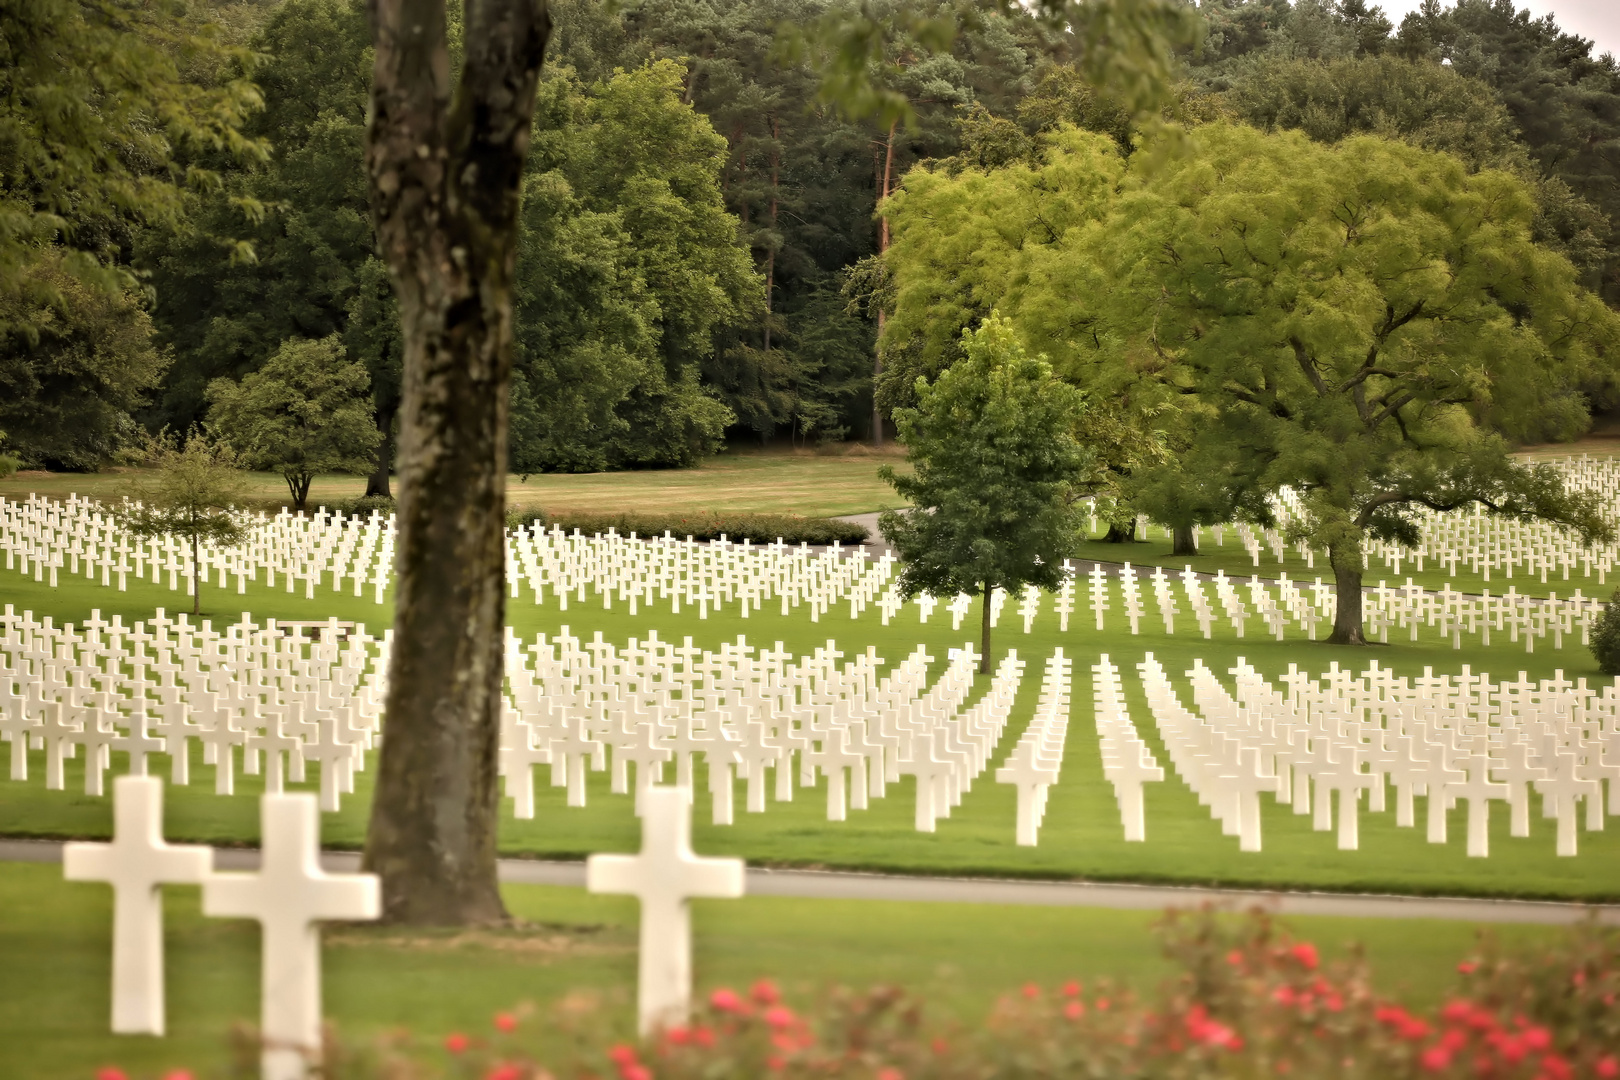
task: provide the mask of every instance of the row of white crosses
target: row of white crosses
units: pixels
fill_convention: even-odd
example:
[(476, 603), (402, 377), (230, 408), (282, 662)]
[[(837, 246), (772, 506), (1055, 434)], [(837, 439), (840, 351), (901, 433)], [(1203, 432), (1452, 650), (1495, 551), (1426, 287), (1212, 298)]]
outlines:
[(1035, 846), (1051, 786), (1059, 781), (1069, 718), (1072, 662), (1059, 648), (1048, 658), (1034, 715), (1016, 744), (996, 773), (998, 783), (1015, 785), (1017, 804), (1014, 842), (1022, 846)]
[[(227, 589), (233, 582), (238, 595), (246, 595), (249, 580), (292, 593), (301, 581), (305, 598), (314, 600), (323, 581), (330, 581), (332, 592), (342, 592), (346, 581), (357, 598), (368, 585), (376, 603), (381, 604), (392, 573), (395, 521), (374, 511), (365, 519), (327, 513), (323, 508), (312, 515), (292, 515), (284, 509), (274, 515), (243, 511), (239, 515), (248, 537), (235, 547), (202, 543), (198, 571), (203, 583)], [(126, 592), (131, 576), (189, 594), (192, 590), (190, 550), (174, 537), (136, 539), (118, 526), (119, 508), (72, 496), (62, 502), (31, 495), (21, 502), (0, 498), (0, 551), (4, 552), (5, 568), (57, 588), (62, 573)]]
[[(1285, 572), (1274, 582), (1254, 576), (1244, 583), (1219, 570), (1212, 579), (1203, 578), (1188, 567), (1179, 572), (1131, 566), (1108, 567), (1096, 562), (1086, 574), (1095, 629), (1104, 631), (1117, 589), (1119, 608), (1131, 635), (1139, 635), (1149, 612), (1146, 596), (1151, 595), (1164, 632), (1174, 636), (1179, 617), (1190, 614), (1199, 634), (1210, 640), (1216, 623), (1226, 623), (1238, 639), (1246, 636), (1252, 617), (1259, 616), (1261, 631), (1283, 642), (1291, 632), (1302, 632), (1312, 641), (1333, 622), (1336, 606), (1335, 588), (1318, 577), (1309, 586), (1289, 579)], [(1391, 587), (1385, 581), (1365, 590), (1363, 604), (1368, 633), (1387, 643), (1392, 631), (1417, 642), (1424, 635), (1462, 649), (1465, 637), (1483, 646), (1504, 638), (1534, 653), (1537, 642), (1563, 649), (1566, 639), (1584, 646), (1605, 605), (1576, 589), (1571, 597), (1520, 595), (1512, 585), (1504, 595), (1467, 595), (1444, 586), (1438, 591), (1425, 590), (1408, 579), (1403, 587)], [(1060, 629), (1066, 632), (1076, 574), (1070, 573), (1059, 596)], [(1038, 604), (1027, 600), (1021, 610), (1028, 633)]]
[(670, 536), (639, 538), (635, 533), (583, 536), (577, 528), (571, 535), (554, 525), (549, 531), (537, 524), (511, 530), (507, 538), (507, 566), (512, 598), (526, 590), (536, 604), (555, 602), (560, 610), (595, 599), (607, 610), (619, 602), (632, 616), (645, 608), (667, 605), (672, 613), (694, 610), (702, 620), (732, 604), (744, 618), (772, 603), (784, 616), (803, 605), (815, 622), (834, 607), (847, 602), (851, 618), (860, 616), (894, 576), (896, 563), (887, 553), (873, 562), (865, 546), (849, 550), (836, 543), (818, 553), (805, 545), (734, 543), (725, 538), (704, 542)]
[(115, 833), (110, 843), (69, 843), (64, 850), (64, 874), (69, 880), (105, 882), (114, 888), (111, 1031), (120, 1034), (164, 1035), (166, 1023), (161, 885), (170, 884), (201, 885), (204, 916), (253, 919), (261, 923), (261, 1075), (264, 1080), (303, 1080), (319, 1061), (321, 1041), (320, 921), (369, 920), (380, 916), (379, 880), (371, 874), (328, 874), (319, 865), (319, 812), (314, 797), (303, 793), (261, 796), (261, 868), (253, 873), (214, 871), (211, 847), (167, 844), (162, 835), (163, 781), (151, 776), (122, 776), (114, 784)]
[(201, 744), (203, 764), (212, 767), (215, 793), (233, 795), (238, 755), (245, 773), (265, 776), (265, 791), (279, 793), (287, 781), (302, 782), (311, 764), (319, 769), (321, 807), (335, 812), (378, 736), (387, 648), (357, 627), (343, 641), (335, 618), (320, 626), (314, 641), (272, 620), (260, 626), (247, 617), (218, 631), (207, 621), (195, 627), (184, 614), (170, 620), (160, 608), (152, 619), (125, 626), (117, 615), (108, 623), (96, 611), (84, 624), (57, 626), (7, 605), (0, 617), (0, 739), (10, 744), (10, 778), (29, 779), (29, 749), (45, 751), (45, 787), (56, 791), (65, 787), (65, 762), (83, 756), (84, 793), (101, 796), (114, 753), (126, 754), (130, 774), (146, 775), (153, 754), (167, 755), (173, 784), (190, 784), (191, 743)]
[[(377, 919), (381, 914), (380, 880), (373, 874), (328, 874), (319, 863), (319, 812), (313, 797), (302, 793), (261, 796), (261, 866), (256, 873), (215, 871), (210, 846), (167, 844), (162, 833), (163, 782), (155, 777), (123, 776), (114, 783), (114, 835), (110, 843), (70, 843), (64, 847), (64, 875), (68, 880), (106, 883), (114, 889), (111, 973), (111, 1029), (115, 1034), (164, 1035), (166, 1026), (162, 885), (201, 885), (204, 916), (253, 919), (261, 924), (261, 1080), (302, 1080), (320, 1069), (322, 1016), (320, 922)], [(745, 890), (742, 860), (699, 858), (691, 851), (689, 794), (679, 788), (655, 787), (646, 792), (642, 848), (638, 856), (593, 855), (586, 864), (590, 891), (636, 895), (641, 905), (637, 1017), (642, 1034), (684, 1021), (689, 1011), (692, 978), (689, 900), (698, 897), (740, 897)]]
[(1521, 671), (1518, 680), (1496, 684), (1465, 666), (1457, 677), (1398, 678), (1375, 664), (1358, 678), (1334, 665), (1318, 681), (1291, 667), (1278, 691), (1241, 659), (1233, 670), (1235, 694), (1198, 660), (1188, 673), (1196, 711), (1185, 708), (1162, 668), (1150, 655), (1139, 667), (1149, 706), (1177, 771), (1245, 851), (1260, 849), (1258, 795), (1268, 791), (1323, 832), (1333, 829), (1333, 795), (1337, 794), (1339, 848), (1357, 850), (1362, 793), (1369, 812), (1384, 812), (1393, 786), (1397, 827), (1415, 827), (1415, 796), (1427, 797), (1427, 837), (1431, 843), (1447, 843), (1447, 812), (1459, 802), (1467, 805), (1467, 855), (1480, 858), (1489, 854), (1489, 814), (1493, 803), (1507, 803), (1512, 837), (1530, 836), (1532, 794), (1541, 796), (1543, 817), (1556, 820), (1557, 855), (1576, 856), (1578, 810), (1590, 831), (1604, 828), (1604, 782), (1608, 781), (1607, 813), (1620, 815), (1620, 679), (1598, 690), (1562, 677), (1532, 683)]
[(1120, 811), (1125, 841), (1140, 842), (1146, 839), (1143, 783), (1163, 781), (1164, 773), (1151, 750), (1141, 738), (1130, 718), (1118, 669), (1105, 652), (1093, 668), (1094, 717), (1105, 778), (1110, 782)]
[(660, 640), (655, 631), (621, 649), (597, 635), (584, 646), (564, 628), (554, 639), (540, 634), (527, 649), (509, 632), (505, 657), (511, 701), (502, 718), (499, 768), (517, 818), (534, 817), (535, 767), (547, 766), (552, 785), (566, 788), (568, 806), (586, 806), (588, 772), (609, 772), (611, 794), (635, 794), (638, 813), (644, 812), (643, 798), (672, 764), (676, 786), (695, 793), (700, 760), (706, 767), (711, 821), (732, 825), (734, 779), (745, 782), (747, 812), (766, 812), (768, 790), (778, 802), (792, 801), (796, 786), (809, 787), (826, 778), (827, 818), (840, 822), (908, 774), (916, 778), (916, 827), (931, 832), (988, 764), (1007, 721), (1024, 669), (1014, 650), (1003, 659), (981, 699), (967, 706), (978, 658), (970, 646), (951, 651), (946, 669), (930, 687), (926, 680), (932, 658), (921, 646), (886, 675), (874, 647), (840, 665), (843, 655), (832, 640), (809, 656), (792, 657), (781, 647), (756, 651), (743, 636), (713, 652)]

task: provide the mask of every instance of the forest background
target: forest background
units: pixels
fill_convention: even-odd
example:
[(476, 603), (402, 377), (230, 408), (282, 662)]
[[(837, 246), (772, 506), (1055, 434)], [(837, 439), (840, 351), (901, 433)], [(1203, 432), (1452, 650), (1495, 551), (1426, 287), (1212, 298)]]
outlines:
[[(1043, 154), (1040, 135), (1067, 123), (1111, 137), (1128, 154), (1139, 134), (1126, 107), (1092, 91), (1075, 63), (1076, 43), (1015, 5), (997, 13), (936, 0), (874, 0), (866, 5), (886, 28), (871, 64), (884, 103), (856, 117), (827, 96), (820, 57), (784, 49), (784, 30), (838, 18), (837, 0), (690, 0), (681, 3), (558, 1), (523, 194), (510, 458), (514, 473), (689, 465), (733, 443), (871, 441), (885, 411), (878, 334), (886, 300), (878, 256), (888, 237), (876, 207), (920, 163), (936, 170), (986, 169)], [(373, 243), (362, 151), (371, 60), (366, 13), (356, 0), (198, 1), (129, 23), (129, 45), (168, 57), (182, 84), (213, 103), (222, 138), (195, 138), (166, 148), (183, 181), (154, 213), (139, 145), (114, 147), (133, 195), (52, 202), (60, 226), (29, 240), (1, 213), (9, 253), (0, 272), (0, 450), (33, 467), (91, 471), (115, 461), (143, 430), (183, 430), (208, 416), (212, 384), (258, 372), (290, 341), (319, 341), (365, 367), (377, 440), (369, 493), (387, 493), (401, 357), (393, 294)], [(1365, 132), (1456, 155), (1470, 171), (1505, 167), (1534, 187), (1537, 240), (1570, 258), (1585, 285), (1620, 307), (1620, 65), (1585, 41), (1497, 0), (1430, 3), (1397, 25), (1362, 0), (1208, 0), (1196, 9), (1204, 28), (1163, 116), (1191, 125), (1227, 119), (1331, 143)], [(10, 53), (26, 57), (33, 30), (69, 27), (84, 11), (76, 0), (37, 0), (33, 20), (7, 21)], [(0, 177), (0, 209), (46, 201), (25, 168)], [(17, 95), (0, 95), (0, 143), (17, 150), (30, 131)], [(925, 30), (942, 19), (957, 26), (948, 41)], [(1619, 405), (1592, 388), (1594, 410)]]

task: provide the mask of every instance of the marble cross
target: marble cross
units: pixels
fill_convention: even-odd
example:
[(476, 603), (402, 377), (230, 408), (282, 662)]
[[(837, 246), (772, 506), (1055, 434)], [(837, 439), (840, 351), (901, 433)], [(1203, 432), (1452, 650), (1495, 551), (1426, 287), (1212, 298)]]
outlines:
[(742, 897), (744, 890), (744, 861), (697, 857), (690, 845), (690, 802), (682, 788), (657, 786), (642, 791), (642, 849), (638, 855), (591, 855), (587, 862), (587, 889), (594, 893), (624, 893), (637, 896), (641, 903), (638, 978), (638, 1029), (644, 1035), (666, 1025), (684, 1023), (689, 1009), (691, 989), (691, 934), (689, 900), (694, 897)]
[(379, 878), (370, 874), (328, 874), (318, 865), (319, 809), (313, 794), (268, 794), (261, 797), (262, 865), (257, 873), (211, 873), (203, 883), (202, 910), (206, 916), (256, 919), (262, 926), (261, 992), (262, 1080), (304, 1080), (308, 1066), (318, 1057), (321, 1044), (320, 944), (317, 920), (368, 920), (380, 917)]
[(64, 876), (67, 880), (108, 882), (114, 889), (112, 980), (112, 1032), (120, 1034), (165, 1034), (165, 1015), (162, 901), (159, 886), (166, 883), (201, 884), (210, 869), (211, 849), (203, 846), (169, 846), (162, 838), (162, 781), (153, 777), (121, 776), (114, 781), (114, 835), (112, 843), (69, 843), (63, 848)]

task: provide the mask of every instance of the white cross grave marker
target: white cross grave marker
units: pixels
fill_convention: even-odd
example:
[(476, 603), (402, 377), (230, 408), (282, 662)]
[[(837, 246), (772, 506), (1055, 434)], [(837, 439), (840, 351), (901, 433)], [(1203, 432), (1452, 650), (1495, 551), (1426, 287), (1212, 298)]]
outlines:
[(629, 893), (641, 901), (638, 976), (638, 1027), (643, 1036), (665, 1025), (683, 1023), (689, 1012), (691, 988), (691, 934), (689, 900), (694, 897), (742, 897), (744, 890), (744, 861), (697, 857), (690, 845), (690, 806), (687, 792), (679, 787), (649, 787), (642, 792), (642, 850), (637, 856), (594, 854), (587, 861), (587, 889), (594, 893)]
[(318, 863), (319, 811), (315, 795), (299, 793), (261, 796), (262, 864), (258, 873), (213, 873), (204, 880), (202, 906), (205, 916), (256, 919), (262, 926), (261, 991), (262, 1080), (304, 1080), (307, 1065), (318, 1056), (321, 1043), (321, 997), (319, 920), (368, 920), (380, 917), (380, 882), (374, 874), (326, 874)]
[(153, 777), (121, 776), (114, 781), (115, 834), (111, 843), (69, 843), (63, 848), (64, 879), (78, 881), (105, 881), (114, 888), (111, 1030), (116, 1034), (165, 1034), (164, 964), (161, 883), (192, 884), (202, 883), (210, 869), (211, 849), (204, 846), (169, 846), (162, 838), (162, 781)]

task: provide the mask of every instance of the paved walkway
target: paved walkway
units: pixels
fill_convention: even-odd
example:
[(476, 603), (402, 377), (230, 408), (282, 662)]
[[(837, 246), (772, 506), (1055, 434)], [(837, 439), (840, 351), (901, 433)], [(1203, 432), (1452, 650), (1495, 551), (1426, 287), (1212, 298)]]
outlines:
[[(921, 877), (826, 871), (748, 869), (747, 895), (827, 899), (1081, 907), (1145, 910), (1210, 903), (1240, 907), (1263, 905), (1282, 914), (1374, 918), (1436, 919), (1486, 923), (1571, 924), (1594, 914), (1605, 924), (1620, 925), (1620, 906), (1531, 901), (1222, 889), (1073, 882), (1049, 882), (996, 879)], [(498, 866), (502, 882), (583, 888), (586, 873), (582, 862), (503, 859)], [(0, 840), (0, 861), (60, 862), (62, 844), (52, 841)], [(257, 850), (221, 848), (214, 855), (219, 869), (250, 870), (258, 866)], [(359, 868), (360, 856), (353, 852), (325, 852), (321, 859), (327, 870), (353, 872)]]

